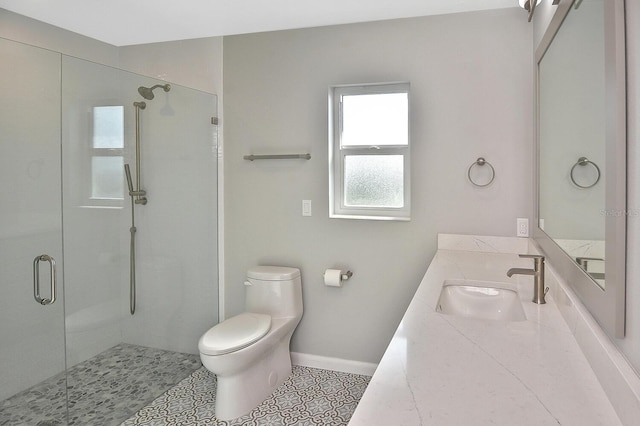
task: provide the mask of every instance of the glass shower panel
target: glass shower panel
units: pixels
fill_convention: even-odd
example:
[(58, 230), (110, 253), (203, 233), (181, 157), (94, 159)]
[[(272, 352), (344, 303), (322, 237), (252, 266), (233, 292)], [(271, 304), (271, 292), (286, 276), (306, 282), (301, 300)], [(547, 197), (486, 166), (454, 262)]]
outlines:
[[(136, 206), (138, 289), (136, 315), (126, 315), (123, 330), (123, 339), (130, 343), (198, 355), (197, 341), (217, 320), (218, 289), (217, 284), (217, 127), (211, 123), (217, 112), (217, 100), (215, 95), (172, 84), (170, 92), (156, 90), (154, 100), (145, 100), (147, 107), (141, 113), (141, 188), (147, 191), (148, 205)], [(126, 82), (126, 92), (136, 95), (138, 86), (150, 87), (163, 81), (131, 75)], [(133, 96), (131, 100), (142, 100), (141, 96)]]
[[(0, 38), (0, 91), (2, 98), (0, 105), (0, 284), (2, 291), (0, 302), (0, 424), (66, 424), (66, 412), (63, 271), (62, 245), (60, 137), (60, 54)], [(51, 299), (51, 269), (46, 257), (34, 262), (35, 258), (45, 253), (56, 260), (56, 300), (50, 304), (39, 304), (34, 297), (34, 272), (38, 274), (41, 298)]]
[[(217, 252), (217, 130), (210, 118), (216, 115), (217, 96), (173, 84), (169, 92), (157, 89), (153, 100), (145, 100), (137, 93), (140, 86), (150, 87), (165, 82), (63, 55), (62, 115), (63, 153), (63, 199), (66, 275), (66, 326), (70, 421), (74, 424), (117, 425), (199, 367), (198, 338), (218, 321)], [(140, 111), (140, 188), (147, 191), (148, 204), (135, 204), (136, 314), (130, 315), (130, 233), (132, 206), (122, 164), (129, 164), (134, 182), (136, 177), (134, 101), (147, 103)], [(122, 107), (124, 126), (108, 112), (116, 112)], [(120, 131), (124, 136), (123, 146), (117, 141)], [(97, 120), (96, 112), (109, 115)]]

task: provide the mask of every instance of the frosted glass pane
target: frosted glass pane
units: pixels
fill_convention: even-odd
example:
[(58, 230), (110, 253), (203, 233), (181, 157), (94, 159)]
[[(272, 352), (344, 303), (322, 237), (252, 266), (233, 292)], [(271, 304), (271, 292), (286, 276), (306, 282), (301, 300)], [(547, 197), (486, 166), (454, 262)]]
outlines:
[(382, 94), (347, 95), (342, 97), (343, 107), (342, 115), (343, 119), (341, 145), (346, 146), (373, 146), (396, 145), (408, 145), (408, 93), (384, 93)]
[(404, 206), (404, 172), (404, 159), (402, 155), (361, 155), (357, 156), (344, 156), (344, 206), (359, 207), (390, 207), (399, 208)]
[(92, 178), (92, 198), (105, 199), (123, 199), (123, 157), (119, 156), (94, 156), (92, 159), (92, 168), (91, 172)]
[(113, 148), (120, 149), (124, 147), (124, 118), (123, 114), (124, 110), (123, 106), (102, 106), (93, 108), (93, 148)]

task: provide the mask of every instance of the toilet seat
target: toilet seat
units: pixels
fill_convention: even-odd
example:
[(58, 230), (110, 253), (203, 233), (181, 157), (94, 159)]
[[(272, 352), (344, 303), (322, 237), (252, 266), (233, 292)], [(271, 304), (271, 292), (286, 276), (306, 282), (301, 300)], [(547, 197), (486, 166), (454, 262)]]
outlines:
[(200, 353), (207, 355), (221, 355), (236, 351), (248, 346), (255, 342), (267, 334), (271, 327), (271, 316), (266, 314), (252, 313), (248, 312), (232, 317), (213, 327), (202, 336), (198, 344)]

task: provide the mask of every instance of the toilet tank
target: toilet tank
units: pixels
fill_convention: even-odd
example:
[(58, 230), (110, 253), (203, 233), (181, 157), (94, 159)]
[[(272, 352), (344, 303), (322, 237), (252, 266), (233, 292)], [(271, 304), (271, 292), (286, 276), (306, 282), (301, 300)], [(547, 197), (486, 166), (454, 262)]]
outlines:
[(256, 266), (247, 271), (245, 310), (249, 312), (268, 314), (275, 318), (282, 317), (301, 317), (303, 312), (300, 270), (296, 268), (277, 266)]

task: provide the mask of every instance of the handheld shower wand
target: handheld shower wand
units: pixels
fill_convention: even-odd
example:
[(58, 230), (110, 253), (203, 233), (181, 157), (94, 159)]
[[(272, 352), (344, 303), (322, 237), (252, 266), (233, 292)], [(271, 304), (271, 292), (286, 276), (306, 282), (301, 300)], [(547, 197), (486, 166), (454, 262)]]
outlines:
[(126, 164), (124, 165), (126, 177), (129, 191), (129, 195), (132, 195), (133, 191), (133, 186), (132, 181), (129, 164)]

